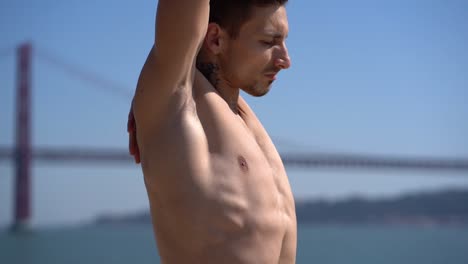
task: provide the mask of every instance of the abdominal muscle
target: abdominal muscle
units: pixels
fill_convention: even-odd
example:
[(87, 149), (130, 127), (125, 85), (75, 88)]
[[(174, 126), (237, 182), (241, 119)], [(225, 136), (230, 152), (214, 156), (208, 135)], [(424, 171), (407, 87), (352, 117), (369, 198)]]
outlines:
[(146, 150), (151, 159), (146, 161), (152, 165), (143, 167), (155, 234), (162, 263), (278, 263), (282, 249), (282, 242), (292, 218), (286, 211), (291, 210), (289, 185), (282, 164), (272, 164), (271, 160), (257, 142), (255, 135), (239, 118), (215, 92), (206, 92), (187, 105), (197, 109), (184, 109), (174, 120), (169, 120), (164, 129), (158, 132), (158, 143)]

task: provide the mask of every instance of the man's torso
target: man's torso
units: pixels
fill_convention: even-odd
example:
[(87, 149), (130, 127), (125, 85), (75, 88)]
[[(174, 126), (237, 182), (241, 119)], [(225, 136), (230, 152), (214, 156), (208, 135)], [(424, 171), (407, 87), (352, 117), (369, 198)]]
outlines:
[(296, 238), (296, 220), (294, 202), (285, 170), (279, 155), (262, 125), (243, 99), (239, 97), (239, 114), (234, 113), (223, 99), (203, 76), (197, 71), (191, 92), (178, 92), (175, 96), (173, 105), (169, 104), (168, 116), (154, 128), (156, 140), (147, 149), (152, 160), (142, 162), (158, 246), (163, 263), (293, 263), (295, 258)]

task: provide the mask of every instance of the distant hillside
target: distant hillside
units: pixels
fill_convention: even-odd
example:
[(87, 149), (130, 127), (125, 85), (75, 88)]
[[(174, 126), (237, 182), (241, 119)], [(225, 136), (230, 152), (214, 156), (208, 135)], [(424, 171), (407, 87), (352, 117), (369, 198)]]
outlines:
[[(303, 224), (307, 223), (314, 224), (369, 224), (402, 225), (468, 225), (468, 190), (451, 190), (432, 193), (422, 193), (407, 195), (398, 198), (390, 199), (369, 200), (358, 198), (349, 199), (335, 202), (320, 200), (310, 200), (296, 201), (296, 210), (298, 223)], [(116, 216), (114, 215), (105, 215), (97, 218), (94, 224), (150, 224), (151, 220), (148, 212), (135, 213), (137, 214)]]
[(298, 201), (296, 204), (297, 218), (299, 223), (320, 223), (355, 224), (397, 224), (420, 225), (468, 225), (468, 190), (453, 190), (434, 193), (423, 193), (407, 195), (393, 199), (367, 200), (358, 198), (345, 200), (336, 202), (318, 201)]

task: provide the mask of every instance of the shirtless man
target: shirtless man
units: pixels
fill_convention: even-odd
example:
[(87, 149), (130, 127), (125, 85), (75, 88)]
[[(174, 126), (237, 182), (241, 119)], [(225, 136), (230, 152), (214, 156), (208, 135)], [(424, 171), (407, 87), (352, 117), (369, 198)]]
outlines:
[(155, 42), (141, 73), (129, 117), (130, 151), (137, 163), (141, 162), (146, 187), (149, 199), (154, 231), (162, 263), (197, 263), (209, 264), (250, 263), (254, 264), (295, 263), (297, 230), (294, 201), (283, 163), (271, 140), (252, 110), (239, 95), (240, 89), (253, 96), (262, 96), (268, 92), (279, 71), (291, 66), (285, 42), (288, 32), (288, 22), (284, 5), (287, 0), (159, 0), (156, 19), (156, 33)]

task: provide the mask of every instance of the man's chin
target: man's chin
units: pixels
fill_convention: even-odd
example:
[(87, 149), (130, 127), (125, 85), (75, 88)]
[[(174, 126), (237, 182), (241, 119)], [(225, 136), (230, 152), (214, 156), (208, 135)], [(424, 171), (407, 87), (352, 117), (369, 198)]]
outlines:
[(248, 94), (255, 97), (261, 97), (265, 95), (270, 91), (272, 82), (270, 84), (264, 87), (255, 87), (243, 88), (242, 90)]

